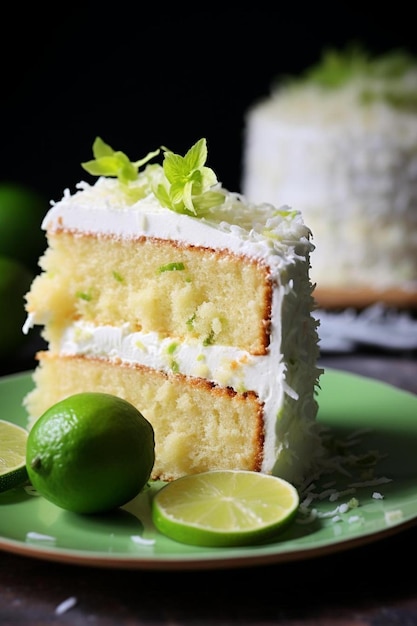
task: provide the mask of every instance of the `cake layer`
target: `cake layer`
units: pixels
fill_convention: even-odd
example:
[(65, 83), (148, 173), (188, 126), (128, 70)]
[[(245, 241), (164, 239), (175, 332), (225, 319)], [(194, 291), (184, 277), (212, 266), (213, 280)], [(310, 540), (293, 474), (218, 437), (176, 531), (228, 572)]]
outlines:
[(84, 391), (99, 391), (113, 394), (132, 402), (151, 423), (155, 432), (155, 446), (156, 460), (152, 475), (152, 479), (171, 480), (186, 474), (199, 472), (211, 469), (243, 469), (259, 471), (262, 465), (264, 432), (261, 405), (253, 393), (239, 394), (228, 388), (221, 388), (201, 379), (190, 379), (178, 374), (169, 375), (141, 366), (124, 365), (103, 360), (74, 357), (54, 357), (47, 353), (40, 353), (40, 364), (34, 376), (37, 388), (28, 395), (24, 403), (30, 414), (36, 419), (50, 406), (63, 397)]
[(244, 263), (234, 254), (144, 237), (137, 239), (124, 239), (102, 235), (97, 237), (76, 232), (58, 231), (48, 235), (49, 247), (39, 264), (45, 272), (37, 277), (27, 298), (29, 312), (36, 311), (36, 316), (47, 324), (45, 337), (50, 343), (52, 352), (66, 326), (75, 320), (83, 320), (98, 325), (129, 326), (131, 331), (156, 332), (162, 338), (170, 336), (179, 341), (196, 340), (205, 345), (235, 346), (252, 354), (265, 354), (267, 349), (272, 290), (267, 267), (259, 261), (248, 259)]
[(31, 418), (30, 426), (48, 408), (61, 399), (73, 394), (85, 391), (102, 391), (124, 398), (138, 408), (155, 428), (156, 460), (151, 478), (169, 481), (184, 475), (212, 469), (245, 469), (276, 474), (296, 484), (303, 482), (322, 453), (320, 432), (314, 419), (316, 407), (308, 389), (297, 398), (285, 396), (274, 427), (268, 429), (263, 404), (253, 392), (237, 393), (229, 387), (220, 387), (203, 379), (186, 377), (180, 374), (168, 374), (143, 366), (83, 357), (52, 356), (49, 352), (40, 352), (38, 356), (39, 364), (34, 373), (35, 388), (25, 397), (24, 404)]

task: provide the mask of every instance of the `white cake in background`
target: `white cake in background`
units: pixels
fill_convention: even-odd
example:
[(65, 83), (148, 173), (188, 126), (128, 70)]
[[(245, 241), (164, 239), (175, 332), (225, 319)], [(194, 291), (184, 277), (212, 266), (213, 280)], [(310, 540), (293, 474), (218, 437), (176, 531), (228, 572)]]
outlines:
[(311, 234), (300, 213), (285, 206), (278, 209), (269, 204), (249, 204), (244, 197), (222, 188), (213, 171), (204, 165), (207, 155), (206, 140), (199, 140), (184, 157), (165, 151), (163, 165), (147, 163), (147, 159), (134, 163), (98, 139), (94, 145), (95, 160), (84, 165), (89, 172), (100, 176), (94, 184), (81, 181), (75, 194), (67, 190), (61, 200), (52, 206), (42, 225), (47, 234), (48, 247), (40, 262), (41, 272), (28, 292), (26, 333), (33, 325), (41, 325), (49, 349), (38, 354), (39, 364), (34, 373), (34, 387), (25, 400), (30, 426), (50, 406), (66, 396), (83, 391), (101, 391), (124, 397), (138, 408), (155, 428), (156, 456), (152, 479), (172, 480), (183, 475), (213, 469), (243, 469), (273, 473), (298, 484), (305, 480), (322, 453), (316, 394), (321, 371), (317, 366), (319, 350), (310, 274)]
[(257, 102), (246, 113), (244, 138), (242, 192), (251, 200), (270, 202), (278, 206), (289, 203), (301, 211), (312, 232), (316, 248), (311, 276), (317, 287), (314, 294), (320, 306), (365, 306), (377, 301), (400, 306), (417, 306), (417, 66), (412, 58), (400, 51), (373, 59), (356, 47), (343, 52), (328, 51), (320, 62), (297, 79), (277, 81), (269, 96)]

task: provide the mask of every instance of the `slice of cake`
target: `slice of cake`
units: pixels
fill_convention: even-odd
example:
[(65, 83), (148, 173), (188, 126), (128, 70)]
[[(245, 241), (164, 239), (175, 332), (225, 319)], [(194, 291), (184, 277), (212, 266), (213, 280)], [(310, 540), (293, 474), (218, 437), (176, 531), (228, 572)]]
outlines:
[[(27, 296), (27, 321), (23, 331), (40, 324), (49, 349), (36, 355), (39, 362), (34, 374), (34, 388), (24, 400), (32, 424), (50, 405), (67, 396), (82, 391), (105, 391), (129, 400), (152, 423), (155, 432), (156, 458), (152, 478), (168, 481), (187, 474), (213, 469), (244, 469), (276, 474), (296, 483), (303, 481), (321, 453), (316, 395), (319, 378), (317, 322), (312, 315), (314, 303), (309, 275), (312, 248), (310, 233), (300, 213), (285, 206), (279, 209), (267, 204), (255, 205), (221, 187), (212, 169), (206, 167), (207, 149), (205, 138), (197, 142), (184, 157), (163, 148), (134, 163), (98, 138), (93, 147), (95, 159), (83, 165), (88, 172), (100, 176), (93, 185), (82, 181), (73, 195), (67, 189), (61, 201), (53, 204), (42, 225), (47, 235), (48, 247), (39, 264), (43, 271), (36, 277)], [(163, 165), (150, 162), (161, 153)]]
[(318, 63), (293, 80), (277, 80), (268, 96), (254, 104), (247, 112), (245, 120), (242, 190), (249, 200), (268, 201), (278, 206), (290, 202), (300, 210), (313, 233), (316, 247), (311, 277), (317, 288), (314, 294), (319, 306), (366, 306), (378, 301), (399, 306), (417, 306), (417, 62), (401, 50), (374, 59), (356, 45), (344, 51), (329, 50)]

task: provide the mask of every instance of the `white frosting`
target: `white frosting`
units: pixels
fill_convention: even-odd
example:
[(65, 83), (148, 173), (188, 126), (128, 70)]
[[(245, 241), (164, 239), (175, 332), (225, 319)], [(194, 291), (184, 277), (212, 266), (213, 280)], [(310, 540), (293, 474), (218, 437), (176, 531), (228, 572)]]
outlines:
[[(323, 90), (308, 84), (286, 89), (279, 89), (247, 111), (244, 153), (243, 191), (249, 199), (257, 198), (278, 205), (289, 202), (302, 212), (313, 233), (313, 240), (317, 247), (311, 274), (312, 280), (320, 286), (364, 285), (382, 288), (391, 287), (417, 288), (417, 117), (416, 113), (392, 107), (383, 98), (366, 105), (360, 102), (360, 94), (370, 86), (359, 78), (340, 90)], [(410, 72), (402, 81), (401, 89), (417, 93), (417, 72)], [(385, 83), (381, 81), (372, 83), (373, 92), (384, 91)]]
[[(92, 186), (84, 182), (78, 184), (79, 191), (71, 196), (68, 189), (60, 202), (54, 204), (44, 219), (42, 228), (51, 231), (62, 228), (119, 237), (135, 238), (143, 236), (176, 241), (207, 248), (226, 249), (232, 252), (267, 261), (273, 273), (279, 271), (286, 265), (293, 262), (299, 249), (302, 255), (314, 248), (308, 240), (310, 232), (304, 223), (301, 214), (284, 206), (278, 210), (270, 204), (255, 205), (247, 203), (243, 197), (223, 190), (226, 195), (225, 203), (209, 210), (203, 218), (176, 213), (161, 206), (152, 193), (134, 204), (129, 203), (117, 180), (102, 177)], [(131, 188), (135, 188), (135, 183), (131, 183)]]

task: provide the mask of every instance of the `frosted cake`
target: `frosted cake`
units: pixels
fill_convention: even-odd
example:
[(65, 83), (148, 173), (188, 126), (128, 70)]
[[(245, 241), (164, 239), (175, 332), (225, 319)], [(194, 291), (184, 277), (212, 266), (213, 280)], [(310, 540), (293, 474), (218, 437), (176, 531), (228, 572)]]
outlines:
[(378, 301), (399, 306), (417, 306), (417, 63), (403, 51), (395, 51), (374, 59), (355, 45), (343, 52), (327, 51), (319, 63), (300, 76), (276, 81), (269, 95), (251, 106), (245, 117), (242, 190), (249, 200), (267, 201), (279, 206), (288, 202), (301, 211), (313, 233), (316, 249), (311, 277), (318, 286), (314, 294), (320, 306), (365, 306)]
[(184, 157), (162, 147), (136, 163), (97, 137), (93, 147), (94, 159), (82, 165), (87, 172), (98, 177), (92, 184), (80, 181), (74, 194), (66, 190), (61, 200), (53, 203), (42, 224), (49, 246), (39, 261), (41, 270), (27, 295), (25, 333), (38, 324), (48, 347), (37, 354), (38, 364), (33, 376), (34, 386), (24, 400), (30, 427), (51, 404), (80, 391), (102, 391), (123, 397), (139, 408), (154, 427), (156, 460), (151, 478), (170, 481), (183, 475), (213, 469), (243, 469), (276, 474), (297, 484), (305, 479), (321, 452), (316, 393), (321, 371), (317, 366), (318, 340), (310, 275), (311, 234), (300, 213), (286, 206), (249, 203), (243, 196), (224, 189), (213, 170), (206, 166), (207, 146), (205, 138), (193, 145)]

